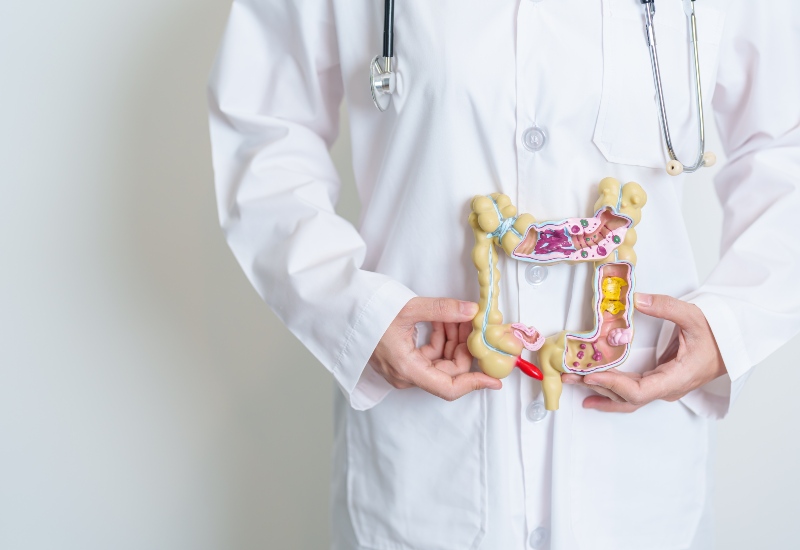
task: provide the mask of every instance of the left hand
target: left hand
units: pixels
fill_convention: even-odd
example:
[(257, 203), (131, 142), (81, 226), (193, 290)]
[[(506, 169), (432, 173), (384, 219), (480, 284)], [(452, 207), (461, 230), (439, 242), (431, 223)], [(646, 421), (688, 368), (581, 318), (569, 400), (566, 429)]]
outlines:
[(702, 311), (695, 305), (668, 296), (636, 293), (634, 299), (637, 310), (651, 316), (671, 321), (678, 327), (678, 338), (672, 342), (655, 369), (642, 373), (622, 372), (615, 369), (583, 376), (572, 374), (562, 374), (563, 384), (579, 385), (590, 388), (598, 394), (585, 398), (583, 407), (608, 412), (632, 412), (655, 400), (675, 401), (727, 372), (711, 329)]

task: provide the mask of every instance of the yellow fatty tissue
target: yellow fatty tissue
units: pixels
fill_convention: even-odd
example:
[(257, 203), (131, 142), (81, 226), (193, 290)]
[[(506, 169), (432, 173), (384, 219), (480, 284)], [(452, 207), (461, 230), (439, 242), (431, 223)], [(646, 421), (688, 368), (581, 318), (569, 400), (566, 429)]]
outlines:
[(614, 315), (623, 311), (627, 308), (623, 303), (619, 301), (623, 287), (627, 286), (627, 282), (623, 279), (618, 277), (606, 277), (602, 282), (603, 299), (601, 303), (601, 312), (607, 311)]

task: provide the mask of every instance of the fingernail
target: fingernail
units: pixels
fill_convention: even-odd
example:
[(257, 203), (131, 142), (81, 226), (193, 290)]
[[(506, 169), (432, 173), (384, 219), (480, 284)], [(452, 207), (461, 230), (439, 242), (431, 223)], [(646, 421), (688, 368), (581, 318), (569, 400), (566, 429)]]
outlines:
[(644, 293), (637, 292), (634, 296), (636, 306), (647, 307), (651, 306), (653, 303), (653, 295)]
[(478, 311), (478, 304), (472, 302), (460, 301), (460, 310), (462, 314), (472, 316), (476, 315)]
[(584, 377), (584, 383), (587, 385), (599, 385), (594, 379), (590, 379), (586, 377)]

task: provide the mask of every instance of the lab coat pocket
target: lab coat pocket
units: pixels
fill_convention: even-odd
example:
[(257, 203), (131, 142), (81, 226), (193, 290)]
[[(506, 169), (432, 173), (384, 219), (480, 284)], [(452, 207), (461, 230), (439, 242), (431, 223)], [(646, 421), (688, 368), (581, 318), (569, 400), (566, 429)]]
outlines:
[(676, 550), (690, 547), (701, 518), (707, 495), (706, 477), (708, 456), (709, 432), (707, 421), (695, 415), (679, 403), (654, 402), (631, 414), (612, 414), (582, 409), (580, 398), (573, 408), (574, 418), (570, 472), (573, 529), (581, 550)]
[[(603, 0), (603, 85), (600, 105), (593, 141), (609, 162), (663, 169), (669, 159), (663, 142), (650, 57), (644, 27), (644, 12), (640, 0)], [(658, 3), (654, 22), (665, 103), (672, 141), (679, 159), (687, 163), (694, 162), (699, 146), (694, 79), (694, 67), (691, 49), (691, 33), (681, 0), (662, 1)], [(708, 114), (716, 79), (717, 58), (723, 23), (723, 8), (712, 1), (696, 2), (701, 78), (705, 110)]]
[(477, 547), (485, 532), (487, 499), (485, 453), (486, 406), (484, 392), (474, 392), (452, 403), (445, 402), (419, 390), (393, 391), (380, 405), (366, 412), (349, 411), (347, 430), (348, 460), (348, 508), (356, 537), (361, 547), (377, 550), (465, 550)]

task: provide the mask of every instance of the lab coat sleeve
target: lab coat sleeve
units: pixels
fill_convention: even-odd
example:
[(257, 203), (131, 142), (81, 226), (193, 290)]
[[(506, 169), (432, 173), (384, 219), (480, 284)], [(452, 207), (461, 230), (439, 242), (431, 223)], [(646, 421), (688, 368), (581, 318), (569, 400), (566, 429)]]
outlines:
[(800, 19), (800, 3), (790, 0), (756, 3), (737, 0), (729, 2), (713, 105), (723, 145), (729, 160), (716, 177), (715, 186), (724, 214), (720, 262), (703, 285), (684, 299), (697, 305), (704, 313), (713, 332), (729, 375), (688, 395), (682, 401), (698, 414), (719, 418), (725, 416), (753, 367), (778, 349), (800, 331), (800, 236), (795, 222), (800, 214)]
[[(338, 113), (343, 91), (337, 51), (336, 31), (325, 0), (235, 0), (209, 86), (211, 136), (219, 217), (229, 245), (252, 284), (277, 315), (333, 375), (352, 406), (360, 411), (376, 405), (392, 387), (366, 363), (393, 318), (414, 295), (409, 289), (386, 276), (362, 269), (366, 245), (354, 227), (333, 211), (341, 185), (328, 151), (338, 132)], [(275, 364), (273, 368), (292, 368)]]

